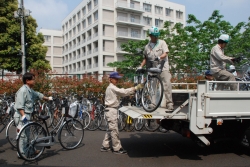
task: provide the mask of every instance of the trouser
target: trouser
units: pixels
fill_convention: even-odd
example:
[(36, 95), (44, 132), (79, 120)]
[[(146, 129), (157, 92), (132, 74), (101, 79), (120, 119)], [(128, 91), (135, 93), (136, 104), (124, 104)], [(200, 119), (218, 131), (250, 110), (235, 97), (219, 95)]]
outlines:
[[(28, 141), (29, 135), (30, 137), (30, 133), (29, 129), (26, 129), (25, 133), (21, 133), (23, 134), (21, 135), (19, 141), (20, 139), (21, 150), (20, 148), (21, 153), (23, 153), (26, 146), (26, 144)], [(18, 132), (19, 133), (21, 129), (24, 125), (21, 119), (22, 119), (22, 117), (18, 112), (17, 110), (14, 115), (14, 119), (16, 126), (17, 124), (17, 129), (16, 131), (18, 136)], [(30, 121), (31, 119), (31, 114), (29, 114), (25, 113), (26, 118)]]
[(121, 147), (122, 149), (121, 143), (119, 138), (118, 123), (118, 119), (117, 121), (118, 116), (117, 113), (118, 115), (117, 109), (113, 108), (106, 108), (110, 111), (105, 112), (105, 116), (107, 120), (108, 124), (108, 129), (106, 133), (103, 141), (102, 146), (108, 148), (106, 147), (110, 147), (110, 142), (112, 142), (112, 146), (114, 151), (116, 151), (120, 150)]
[(168, 71), (162, 71), (162, 74), (161, 72), (160, 77), (163, 83), (164, 93), (166, 100), (166, 107), (169, 109), (173, 109), (172, 91), (171, 78), (172, 76), (170, 72)]
[[(235, 78), (235, 76), (231, 73), (225, 70), (220, 70), (220, 71), (214, 74), (213, 75), (216, 81), (236, 81)], [(223, 90), (225, 85), (225, 83), (217, 83), (217, 89), (215, 90)], [(229, 84), (230, 90), (236, 90), (237, 88), (237, 84)]]

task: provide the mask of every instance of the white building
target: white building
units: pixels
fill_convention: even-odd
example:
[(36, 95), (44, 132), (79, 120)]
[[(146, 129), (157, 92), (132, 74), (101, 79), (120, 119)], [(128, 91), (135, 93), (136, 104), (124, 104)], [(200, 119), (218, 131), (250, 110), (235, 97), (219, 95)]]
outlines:
[(107, 74), (113, 70), (113, 68), (108, 67), (107, 63), (115, 61), (120, 61), (124, 59), (123, 54), (125, 53), (121, 51), (120, 45), (130, 40), (144, 40), (147, 35), (147, 31), (151, 26), (155, 25), (162, 29), (164, 21), (171, 21), (172, 27), (175, 23), (179, 22), (185, 25), (185, 6), (164, 0), (88, 0), (84, 0), (62, 21), (63, 39), (63, 73), (74, 74), (81, 74), (85, 73), (92, 74)]
[(45, 41), (43, 45), (48, 47), (48, 50), (46, 54), (46, 58), (50, 63), (52, 70), (59, 74), (62, 74), (63, 70), (62, 69), (62, 50), (63, 44), (62, 31), (60, 30), (41, 29), (40, 29), (39, 32), (41, 32), (44, 36)]

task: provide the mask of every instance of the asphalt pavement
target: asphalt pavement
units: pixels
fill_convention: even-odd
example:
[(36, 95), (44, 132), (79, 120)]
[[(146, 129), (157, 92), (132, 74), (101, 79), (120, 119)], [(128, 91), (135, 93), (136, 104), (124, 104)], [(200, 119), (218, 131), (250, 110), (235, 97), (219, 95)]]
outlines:
[(101, 145), (105, 132), (103, 131), (87, 131), (86, 129), (83, 142), (78, 149), (68, 151), (63, 149), (59, 143), (57, 143), (49, 149), (46, 149), (41, 157), (36, 161), (32, 162), (28, 162), (18, 158), (15, 150), (11, 146), (5, 138), (3, 131), (0, 135), (0, 166), (44, 166), (42, 167), (53, 166), (59, 167), (68, 166), (105, 167), (159, 167), (159, 166), (163, 167), (169, 166), (173, 167), (186, 166), (196, 167), (213, 166), (250, 166), (250, 150), (242, 147), (237, 143), (233, 141), (224, 141), (216, 144), (211, 147), (200, 147), (188, 138), (185, 138), (178, 134), (173, 132), (166, 133), (156, 132), (149, 132), (145, 131), (139, 132), (136, 131), (132, 132), (120, 132), (120, 137), (123, 147), (128, 151), (128, 155), (117, 155), (110, 152), (100, 152)]

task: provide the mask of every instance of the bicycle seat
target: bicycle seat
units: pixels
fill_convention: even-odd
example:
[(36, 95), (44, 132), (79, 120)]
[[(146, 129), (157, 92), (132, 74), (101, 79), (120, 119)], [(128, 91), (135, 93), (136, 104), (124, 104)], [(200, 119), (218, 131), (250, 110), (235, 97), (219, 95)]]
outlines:
[(48, 120), (46, 119), (50, 118), (50, 116), (40, 115), (38, 118), (42, 120)]
[(155, 73), (161, 73), (161, 69), (157, 68), (150, 68), (146, 71), (150, 72)]

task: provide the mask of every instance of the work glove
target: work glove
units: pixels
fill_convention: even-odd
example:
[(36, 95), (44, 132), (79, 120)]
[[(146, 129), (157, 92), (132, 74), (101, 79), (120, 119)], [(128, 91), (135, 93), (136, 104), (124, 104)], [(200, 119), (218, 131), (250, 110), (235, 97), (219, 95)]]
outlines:
[(135, 86), (135, 90), (138, 90), (143, 88), (145, 86), (142, 84), (137, 84), (139, 85)]
[(24, 125), (29, 122), (28, 121), (28, 120), (24, 114), (21, 119), (21, 120)]
[(51, 97), (48, 97), (48, 100), (51, 101), (53, 100), (53, 97), (49, 96)]
[(160, 56), (159, 56), (157, 57), (156, 57), (154, 61), (160, 61)]
[(138, 67), (136, 71), (136, 73), (141, 71), (142, 69), (142, 67)]

